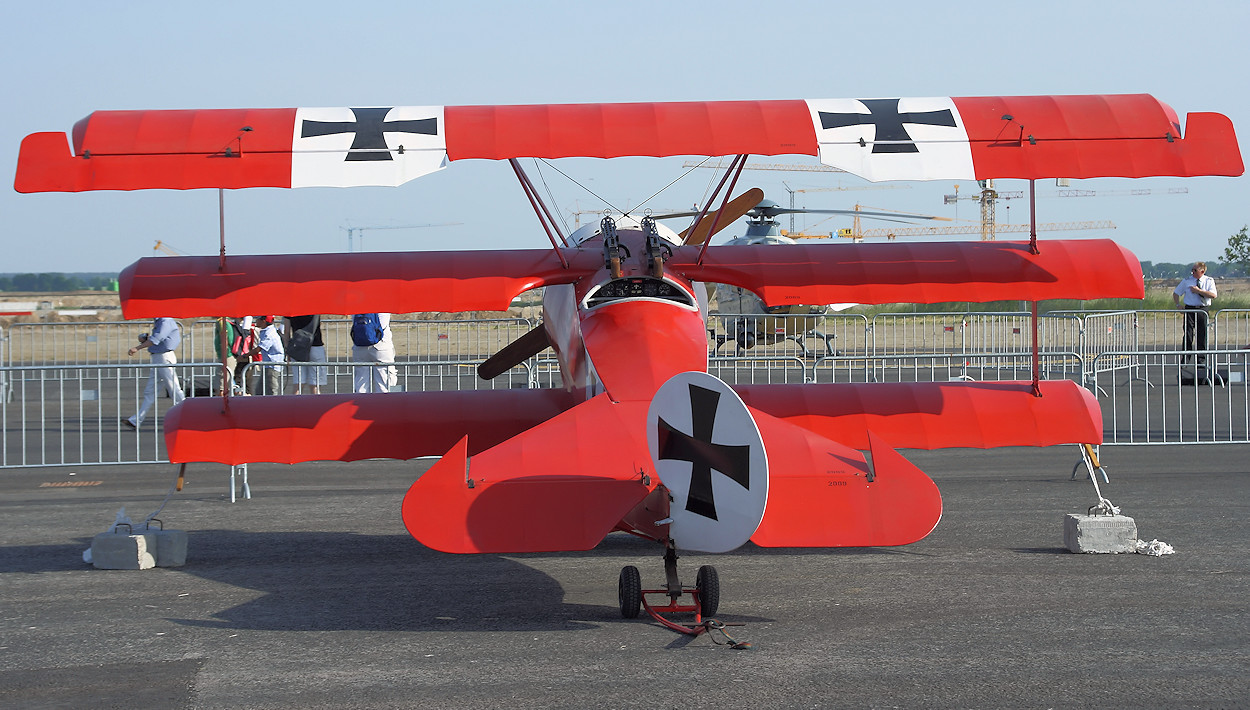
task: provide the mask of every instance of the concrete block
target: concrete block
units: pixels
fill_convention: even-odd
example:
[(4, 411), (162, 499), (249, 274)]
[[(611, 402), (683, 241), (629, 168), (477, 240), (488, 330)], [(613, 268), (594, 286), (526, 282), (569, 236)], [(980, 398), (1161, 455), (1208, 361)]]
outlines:
[(147, 531), (155, 538), (155, 566), (160, 567), (179, 567), (184, 565), (186, 560), (188, 540), (187, 533), (181, 530), (151, 530)]
[(130, 534), (126, 532), (105, 532), (94, 536), (91, 547), (92, 563), (96, 569), (149, 569), (155, 567), (155, 558), (153, 553), (156, 548), (155, 534)]
[(1064, 523), (1064, 543), (1069, 550), (1076, 553), (1128, 553), (1136, 551), (1137, 529), (1133, 518), (1121, 515), (1087, 515), (1067, 514)]

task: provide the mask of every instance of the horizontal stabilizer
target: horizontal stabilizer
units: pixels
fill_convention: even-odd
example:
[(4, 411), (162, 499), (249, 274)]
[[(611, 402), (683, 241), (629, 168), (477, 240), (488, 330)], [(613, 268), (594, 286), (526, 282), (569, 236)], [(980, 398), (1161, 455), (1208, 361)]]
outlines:
[(412, 485), (403, 502), (403, 519), (410, 533), (424, 545), (447, 553), (514, 553), (584, 550), (595, 547), (655, 486), (655, 477), (643, 432), (647, 403), (614, 403), (601, 395), (478, 455), (467, 458), (469, 442), (461, 441)]
[(748, 405), (861, 451), (870, 448), (866, 430), (875, 431), (900, 448), (930, 449), (964, 447), (1043, 446), (1073, 443), (1102, 443), (1102, 415), (1096, 399), (1088, 390), (1069, 380), (1039, 381), (1041, 396), (1034, 396), (1031, 382), (844, 383), (800, 385), (745, 385), (734, 388)]
[(120, 276), (120, 300), (126, 319), (158, 317), (236, 316), (249, 313), (295, 313), (349, 314), (367, 312), (405, 313), (423, 311), (455, 312), (481, 310), (505, 311), (517, 295), (532, 288), (575, 281), (603, 265), (600, 253), (567, 251), (572, 268), (564, 268), (554, 250), (537, 250), (385, 252), (287, 255), (227, 256), (222, 270), (219, 257), (177, 256), (143, 258), (125, 269)]
[(1143, 298), (1144, 288), (1140, 263), (1132, 253), (1110, 240), (1039, 240), (1039, 254), (1031, 254), (1029, 242), (948, 242), (710, 246), (701, 265), (697, 263), (698, 249), (683, 246), (665, 267), (696, 281), (730, 284), (756, 292), (768, 306), (835, 303), (925, 303), (973, 301), (1121, 298)]
[(764, 518), (750, 540), (765, 547), (841, 547), (906, 545), (923, 538), (935, 527), (942, 513), (941, 495), (931, 479), (901, 456), (872, 436), (873, 465), (870, 469), (860, 452), (757, 411), (755, 416), (769, 453), (769, 496)]
[(427, 392), (231, 398), (225, 404), (220, 397), (188, 399), (171, 409), (162, 425), (171, 462), (216, 462), (230, 465), (251, 462), (293, 463), (322, 460), (351, 461), (375, 458), (407, 459), (441, 455), (466, 435), (472, 434), (473, 452), (493, 446), (574, 406), (574, 397), (561, 390), (484, 390), (465, 392)]

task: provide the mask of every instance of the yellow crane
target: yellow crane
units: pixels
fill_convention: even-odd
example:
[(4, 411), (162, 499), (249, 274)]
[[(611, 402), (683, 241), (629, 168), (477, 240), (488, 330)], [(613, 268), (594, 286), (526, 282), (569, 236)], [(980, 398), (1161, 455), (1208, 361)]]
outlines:
[[(858, 231), (854, 229), (839, 229), (836, 237), (851, 239), (858, 242), (866, 238), (884, 237), (891, 240), (899, 236), (932, 236), (983, 233), (983, 226), (976, 223), (935, 227), (881, 228)], [(1081, 221), (1042, 223), (1036, 225), (1037, 231), (1065, 231), (1099, 229), (1116, 229), (1114, 222), (1103, 220), (1101, 221)], [(1032, 226), (1025, 224), (997, 224), (995, 233), (1029, 233)]]
[(178, 256), (185, 255), (185, 252), (177, 249), (160, 240), (156, 240), (153, 249), (154, 255), (167, 255)]
[(790, 209), (795, 211), (790, 213), (789, 220), (789, 232), (782, 233), (799, 235), (795, 228), (795, 221), (796, 210), (795, 197), (797, 193), (841, 191), (848, 191), (894, 189), (911, 189), (910, 185), (885, 184), (879, 185), (849, 186), (839, 186), (792, 189), (784, 180), (782, 184), (789, 194), (790, 198)]
[[(955, 204), (960, 200), (975, 200), (980, 204), (981, 218), (980, 234), (983, 241), (993, 241), (998, 232), (1028, 231), (1017, 229), (1006, 229), (996, 223), (996, 205), (998, 201), (1024, 198), (1026, 194), (1024, 190), (1000, 191), (994, 187), (994, 180), (977, 181), (981, 191), (974, 195), (959, 196), (959, 185), (955, 184), (955, 194), (944, 195), (943, 203), (948, 205)], [(1058, 197), (1137, 196), (1156, 194), (1188, 194), (1188, 187), (1162, 189), (1144, 188), (1124, 190), (1103, 190), (1061, 189), (1054, 193), (1037, 196), (1041, 198)], [(1085, 228), (1105, 228), (1103, 227), (1081, 227)]]

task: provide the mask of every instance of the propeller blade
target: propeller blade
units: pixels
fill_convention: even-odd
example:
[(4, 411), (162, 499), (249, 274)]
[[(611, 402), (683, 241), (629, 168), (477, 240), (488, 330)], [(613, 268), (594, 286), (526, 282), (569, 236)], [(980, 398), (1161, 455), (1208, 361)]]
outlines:
[(477, 371), (480, 378), (484, 380), (490, 380), (494, 378), (534, 356), (551, 345), (544, 327), (540, 324), (515, 340), (500, 350), (478, 366)]
[(680, 235), (686, 245), (701, 245), (714, 234), (709, 233), (715, 221), (718, 232), (731, 225), (758, 205), (764, 197), (763, 191), (758, 188), (752, 188), (732, 200), (721, 209), (719, 219), (714, 212), (710, 212), (696, 225), (697, 229), (692, 234), (690, 229), (684, 230)]

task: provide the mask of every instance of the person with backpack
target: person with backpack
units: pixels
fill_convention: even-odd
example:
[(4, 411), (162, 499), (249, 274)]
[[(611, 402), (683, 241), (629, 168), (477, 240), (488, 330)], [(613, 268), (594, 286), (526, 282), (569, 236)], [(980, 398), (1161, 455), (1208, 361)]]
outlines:
[[(217, 358), (227, 367), (227, 383), (233, 395), (246, 395), (248, 389), (245, 381), (246, 369), (249, 363), (260, 358), (256, 343), (256, 333), (251, 324), (252, 317), (248, 316), (241, 319), (224, 317), (216, 319), (214, 334), (214, 346)], [(223, 360), (222, 347), (223, 338), (226, 346), (226, 354)], [(235, 361), (232, 367), (229, 363), (230, 358)]]
[(284, 334), (286, 353), (292, 375), (292, 394), (320, 394), (320, 387), (326, 384), (327, 376), (326, 357), (319, 315), (287, 316)]
[(158, 317), (153, 321), (151, 332), (139, 335), (139, 344), (128, 349), (128, 355), (133, 356), (140, 350), (148, 350), (152, 364), (160, 366), (152, 369), (145, 386), (142, 403), (135, 414), (128, 418), (122, 418), (122, 424), (132, 429), (139, 429), (156, 399), (156, 387), (158, 380), (175, 405), (181, 402), (185, 397), (173, 368), (167, 366), (178, 362), (173, 351), (180, 345), (181, 338), (180, 327), (175, 319)]
[(368, 313), (366, 314), (354, 314), (351, 329), (352, 347), (352, 360), (356, 362), (371, 362), (388, 363), (388, 366), (357, 366), (354, 370), (354, 391), (358, 393), (369, 393), (388, 392), (393, 383), (394, 371), (393, 363), (395, 359), (395, 352), (390, 327), (391, 313)]

